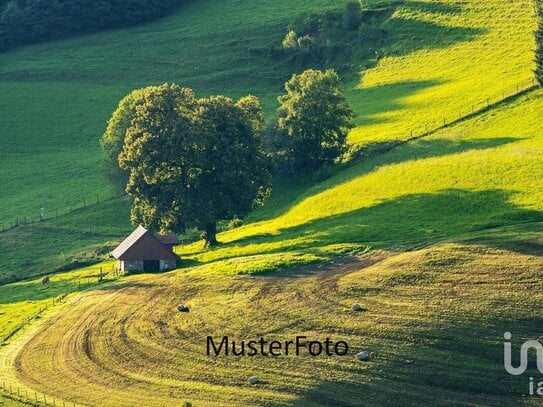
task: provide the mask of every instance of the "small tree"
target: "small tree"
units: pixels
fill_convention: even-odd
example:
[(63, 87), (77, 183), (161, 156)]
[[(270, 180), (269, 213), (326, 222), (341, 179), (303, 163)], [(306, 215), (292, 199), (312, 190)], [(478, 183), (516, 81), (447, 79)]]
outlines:
[(279, 109), (278, 129), (292, 139), (292, 153), (296, 169), (311, 170), (319, 167), (326, 163), (333, 163), (346, 149), (346, 138), (350, 129), (354, 127), (354, 114), (347, 101), (341, 87), (340, 78), (334, 70), (319, 71), (310, 69), (298, 75), (294, 75), (285, 85), (286, 94), (278, 98), (281, 105)]
[(537, 13), (538, 25), (537, 29), (535, 33), (536, 45), (536, 58), (535, 56), (536, 67), (535, 74), (540, 86), (543, 86), (543, 0), (536, 0), (536, 7)]
[(166, 84), (145, 95), (145, 102), (136, 108), (137, 114), (129, 130), (119, 160), (120, 166), (130, 173), (127, 190), (134, 200), (131, 218), (133, 223), (140, 223), (155, 229), (181, 232), (187, 227), (196, 227), (205, 231), (206, 246), (216, 245), (217, 221), (245, 216), (255, 205), (262, 204), (270, 189), (269, 178), (261, 145), (260, 134), (263, 127), (262, 111), (257, 98), (251, 96), (240, 99), (236, 104), (229, 98), (219, 96), (206, 99), (195, 99), (191, 90)]
[(344, 24), (345, 28), (349, 30), (353, 30), (357, 29), (360, 25), (362, 20), (362, 9), (360, 0), (351, 0), (347, 2), (344, 13)]
[(282, 42), (282, 46), (285, 48), (294, 48), (298, 47), (298, 36), (295, 31), (291, 30), (286, 34), (286, 35)]

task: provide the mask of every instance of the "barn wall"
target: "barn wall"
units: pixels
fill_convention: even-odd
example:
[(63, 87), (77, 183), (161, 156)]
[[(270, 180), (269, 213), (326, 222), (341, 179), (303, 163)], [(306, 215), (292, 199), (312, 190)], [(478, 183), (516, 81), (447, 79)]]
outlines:
[(119, 267), (121, 271), (126, 272), (139, 272), (143, 271), (144, 267), (144, 265), (143, 261), (137, 260), (133, 260), (135, 261), (119, 261)]
[(146, 233), (137, 241), (122, 255), (120, 259), (126, 261), (155, 260), (163, 259), (170, 260), (176, 260), (176, 255), (168, 250), (164, 245), (156, 240), (150, 233)]
[(160, 270), (162, 271), (175, 269), (176, 267), (176, 261), (174, 260), (160, 260)]

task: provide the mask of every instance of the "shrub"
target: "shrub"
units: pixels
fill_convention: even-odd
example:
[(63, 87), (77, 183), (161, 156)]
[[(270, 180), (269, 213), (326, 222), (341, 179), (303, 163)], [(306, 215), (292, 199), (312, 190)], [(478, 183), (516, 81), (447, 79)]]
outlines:
[(298, 38), (297, 42), (299, 47), (302, 48), (310, 47), (315, 44), (315, 39), (309, 35), (304, 35), (306, 36), (300, 37)]
[(230, 230), (238, 228), (242, 226), (244, 221), (236, 217), (230, 221), (227, 226), (227, 229)]
[(346, 5), (344, 13), (344, 27), (348, 30), (354, 30), (358, 28), (362, 20), (362, 9), (361, 4), (359, 0), (350, 0)]
[(282, 46), (285, 48), (296, 48), (298, 45), (298, 36), (295, 31), (291, 30), (289, 30), (282, 42)]

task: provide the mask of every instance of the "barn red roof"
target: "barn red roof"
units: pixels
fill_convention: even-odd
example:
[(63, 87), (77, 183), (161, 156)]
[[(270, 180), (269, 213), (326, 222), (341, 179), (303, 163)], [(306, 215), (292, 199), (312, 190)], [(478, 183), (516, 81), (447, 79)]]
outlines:
[[(160, 235), (155, 235), (141, 225), (129, 235), (119, 246), (112, 251), (112, 256), (119, 260), (147, 260), (170, 259), (175, 259), (176, 255), (172, 252), (171, 247), (174, 240), (172, 236), (165, 236), (168, 243), (163, 242)], [(175, 240), (177, 243), (177, 236)]]

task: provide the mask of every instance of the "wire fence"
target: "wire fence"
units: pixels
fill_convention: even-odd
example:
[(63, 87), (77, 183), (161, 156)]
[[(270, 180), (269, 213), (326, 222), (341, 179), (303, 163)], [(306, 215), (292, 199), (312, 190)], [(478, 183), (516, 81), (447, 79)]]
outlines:
[(79, 406), (74, 402), (68, 402), (48, 396), (46, 394), (31, 390), (8, 381), (2, 380), (0, 390), (0, 394), (4, 397), (25, 405), (39, 407), (74, 407)]
[[(390, 138), (394, 141), (406, 142), (427, 136), (439, 130), (470, 118), (506, 101), (537, 87), (535, 78), (528, 81), (520, 82), (508, 92), (502, 92), (501, 97), (487, 98), (464, 109), (453, 116), (443, 117), (425, 122), (405, 133)], [(46, 212), (43, 208), (38, 216), (28, 217), (18, 217), (9, 223), (3, 222), (0, 226), (0, 233), (4, 233), (19, 227), (29, 225), (37, 225), (60, 218), (95, 204), (99, 204), (107, 200), (116, 198), (115, 196), (103, 197), (97, 196), (93, 199), (82, 199), (77, 205), (69, 205), (62, 209), (55, 209)], [(64, 293), (52, 299), (50, 303), (46, 303), (33, 315), (27, 318), (4, 335), (2, 342), (4, 344), (11, 339), (20, 331), (38, 319), (52, 307), (66, 303), (68, 295), (74, 292), (89, 288), (103, 282), (106, 275), (109, 280), (119, 278), (121, 274), (112, 264), (110, 272), (100, 274), (93, 283), (90, 277), (79, 281), (72, 291)], [(1, 394), (5, 397), (30, 406), (48, 406), (77, 407), (76, 402), (68, 402), (49, 397), (45, 394), (34, 391), (15, 383), (2, 379), (0, 390)], [(122, 230), (110, 228), (111, 233), (128, 233), (132, 230)], [(107, 232), (107, 228), (94, 226), (95, 231)], [(88, 228), (89, 232), (93, 233), (93, 226), (91, 223)], [(60, 228), (58, 221), (55, 227)]]
[(55, 207), (55, 208), (51, 210), (46, 208), (38, 208), (35, 215), (29, 216), (18, 216), (12, 221), (7, 222), (3, 221), (0, 225), (0, 233), (9, 231), (17, 227), (25, 225), (39, 224), (44, 221), (53, 219), (71, 214), (79, 210), (84, 209), (94, 204), (99, 204), (102, 202), (115, 198), (115, 196), (102, 197), (98, 194), (91, 199), (86, 198), (82, 198), (79, 202), (60, 208)]
[[(428, 136), (440, 130), (469, 119), (486, 111), (489, 109), (536, 88), (539, 86), (534, 76), (532, 79), (519, 82), (511, 89), (502, 91), (501, 94), (485, 98), (478, 102), (465, 107), (453, 115), (443, 116), (425, 121), (405, 132), (389, 135), (387, 141), (378, 144), (383, 144), (383, 148), (371, 148), (370, 151), (376, 150), (378, 152), (392, 148), (397, 144), (411, 141)], [(353, 157), (364, 155), (367, 146), (354, 146), (350, 151), (350, 156)]]
[[(79, 280), (77, 285), (71, 290), (61, 294), (53, 298), (45, 304), (33, 315), (26, 318), (19, 324), (6, 333), (0, 343), (4, 345), (18, 333), (26, 327), (41, 318), (44, 313), (56, 306), (65, 304), (70, 305), (67, 300), (69, 295), (76, 292), (98, 286), (105, 282), (110, 282), (119, 279), (124, 273), (119, 271), (113, 263), (108, 271), (104, 271), (101, 266), (98, 276), (89, 276)], [(26, 405), (34, 406), (77, 407), (76, 403), (72, 401), (67, 401), (47, 396), (46, 394), (31, 390), (20, 384), (8, 379), (0, 378), (0, 394), (5, 397)]]
[[(126, 273), (119, 271), (114, 263), (109, 266), (109, 270), (104, 270), (104, 267), (100, 267), (98, 274), (81, 278), (76, 282), (78, 283), (72, 285), (72, 288), (52, 298), (42, 305), (34, 315), (27, 317), (20, 323), (3, 335), (0, 344), (5, 344), (16, 334), (28, 325), (37, 320), (47, 311), (56, 306), (66, 303), (67, 297), (71, 294), (95, 287), (107, 282), (115, 281)], [(47, 285), (52, 283), (43, 283)]]
[[(429, 135), (439, 130), (470, 118), (487, 110), (492, 107), (537, 87), (538, 85), (535, 78), (517, 83), (514, 88), (503, 91), (500, 95), (483, 99), (477, 103), (472, 104), (457, 112), (457, 114), (435, 118), (424, 122), (406, 132), (399, 134), (389, 136), (386, 148), (392, 148), (395, 144), (415, 140)], [(4, 233), (21, 226), (32, 225), (36, 225), (48, 220), (52, 220), (57, 219), (94, 205), (111, 199), (118, 198), (118, 196), (112, 196), (102, 197), (98, 194), (94, 197), (81, 199), (77, 204), (67, 205), (63, 208), (48, 209), (44, 208), (32, 216), (18, 216), (12, 221), (7, 222), (5, 221), (0, 224), (0, 233)], [(350, 151), (350, 156), (355, 157), (363, 154), (367, 146), (353, 146)], [(107, 228), (95, 226), (97, 225), (88, 224), (84, 229), (91, 233), (99, 228), (101, 232), (107, 232)], [(110, 226), (110, 232), (123, 233), (131, 232), (129, 229), (119, 231)], [(61, 225), (57, 222), (56, 227), (61, 229)], [(81, 224), (77, 226), (81, 230)]]

